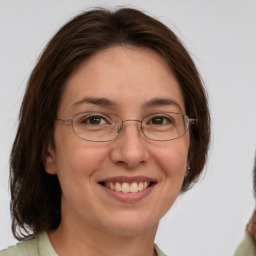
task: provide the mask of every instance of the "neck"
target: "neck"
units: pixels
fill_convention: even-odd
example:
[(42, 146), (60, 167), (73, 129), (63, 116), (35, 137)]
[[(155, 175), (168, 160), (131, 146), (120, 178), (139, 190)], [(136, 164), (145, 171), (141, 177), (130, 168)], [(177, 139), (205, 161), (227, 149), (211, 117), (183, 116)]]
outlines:
[(52, 244), (54, 248), (58, 255), (63, 256), (83, 255), (104, 256), (120, 255), (125, 256), (135, 256), (139, 255), (144, 256), (155, 255), (154, 250), (154, 240), (157, 228), (157, 225), (154, 226), (143, 232), (138, 233), (133, 235), (129, 234), (123, 235), (118, 234), (114, 234), (105, 230), (101, 230), (94, 226), (86, 225), (82, 228), (81, 226), (77, 226), (72, 223), (71, 227), (61, 223), (57, 229), (53, 231), (49, 232), (49, 237)]

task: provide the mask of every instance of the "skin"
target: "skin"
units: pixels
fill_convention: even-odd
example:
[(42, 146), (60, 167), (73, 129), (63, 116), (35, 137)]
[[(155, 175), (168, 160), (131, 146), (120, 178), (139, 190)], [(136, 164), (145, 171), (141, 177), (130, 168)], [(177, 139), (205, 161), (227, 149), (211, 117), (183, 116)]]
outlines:
[(247, 227), (248, 232), (252, 235), (255, 241), (256, 241), (256, 223), (252, 222), (251, 221), (248, 225), (248, 229)]
[[(187, 167), (187, 159), (190, 140), (188, 131), (183, 137), (175, 140), (160, 142), (146, 139), (139, 129), (139, 122), (126, 122), (121, 135), (118, 139), (108, 142), (90, 142), (81, 139), (74, 134), (71, 123), (66, 124), (56, 121), (54, 133), (55, 150), (49, 145), (44, 158), (44, 162), (47, 173), (58, 176), (62, 190), (61, 212), (62, 220), (58, 228), (54, 231), (49, 232), (50, 239), (57, 253), (62, 256), (69, 255), (153, 255), (154, 240), (160, 218), (171, 208), (179, 193)], [(185, 113), (183, 96), (179, 85), (162, 57), (152, 50), (143, 48), (115, 46), (101, 51), (81, 63), (66, 83), (57, 114), (57, 118), (72, 118), (75, 114), (87, 111), (99, 111), (110, 112), (119, 116), (123, 119), (141, 119), (147, 114), (162, 111), (169, 111)], [(98, 182), (101, 180), (117, 176), (131, 177), (138, 176), (146, 176), (155, 180), (156, 184), (147, 196), (137, 202), (122, 202), (110, 196)], [(95, 104), (81, 101), (84, 97), (109, 99), (114, 105)], [(144, 105), (155, 98), (171, 99), (177, 104)]]
[(256, 243), (256, 210), (253, 214), (253, 215), (250, 221), (247, 226), (247, 229), (250, 234), (251, 234), (255, 241)]

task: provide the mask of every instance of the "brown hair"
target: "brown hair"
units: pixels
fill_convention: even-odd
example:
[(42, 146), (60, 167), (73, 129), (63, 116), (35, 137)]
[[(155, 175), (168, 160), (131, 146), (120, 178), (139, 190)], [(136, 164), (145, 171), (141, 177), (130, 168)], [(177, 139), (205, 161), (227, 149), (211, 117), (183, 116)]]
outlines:
[(12, 230), (15, 237), (20, 240), (26, 239), (44, 230), (55, 229), (61, 221), (60, 210), (61, 190), (57, 177), (46, 174), (42, 160), (42, 156), (49, 142), (54, 146), (53, 135), (54, 123), (64, 83), (77, 66), (84, 60), (93, 54), (107, 47), (115, 45), (127, 45), (150, 48), (161, 54), (176, 77), (182, 90), (185, 103), (186, 114), (190, 117), (198, 119), (198, 124), (191, 126), (190, 131), (191, 140), (189, 154), (190, 171), (184, 181), (181, 192), (187, 191), (198, 178), (204, 167), (207, 155), (210, 135), (210, 120), (206, 96), (199, 74), (190, 56), (174, 33), (159, 21), (135, 9), (122, 8), (116, 11), (111, 11), (103, 9), (96, 9), (80, 14), (63, 26), (51, 40), (46, 47), (32, 73), (29, 80), (20, 111), (20, 120), (18, 129), (11, 153), (10, 168)]

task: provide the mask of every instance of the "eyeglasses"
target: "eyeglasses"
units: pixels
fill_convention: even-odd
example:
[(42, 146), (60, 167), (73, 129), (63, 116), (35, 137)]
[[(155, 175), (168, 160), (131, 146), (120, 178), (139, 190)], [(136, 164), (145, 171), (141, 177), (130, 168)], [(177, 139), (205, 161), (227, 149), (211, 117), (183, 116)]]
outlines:
[(142, 132), (146, 138), (155, 141), (167, 141), (176, 139), (184, 136), (187, 131), (191, 122), (193, 124), (197, 123), (197, 119), (192, 119), (188, 118), (188, 116), (181, 113), (166, 112), (162, 113), (153, 113), (146, 116), (141, 120), (133, 119), (122, 120), (119, 116), (113, 114), (102, 112), (89, 111), (77, 114), (71, 119), (66, 119), (56, 118), (57, 121), (68, 122), (72, 122), (73, 131), (78, 137), (84, 140), (96, 142), (104, 142), (111, 141), (119, 137), (123, 130), (125, 122), (139, 122), (140, 126), (139, 128)]

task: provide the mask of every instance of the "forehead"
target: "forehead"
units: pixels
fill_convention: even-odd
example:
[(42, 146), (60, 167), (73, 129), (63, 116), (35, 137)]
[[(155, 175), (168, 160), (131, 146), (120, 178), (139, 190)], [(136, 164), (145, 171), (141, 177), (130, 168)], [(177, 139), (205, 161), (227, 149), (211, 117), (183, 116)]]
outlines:
[(131, 109), (140, 107), (147, 102), (157, 98), (169, 99), (178, 103), (182, 111), (184, 111), (184, 105), (182, 92), (178, 83), (164, 59), (157, 53), (151, 49), (125, 46), (115, 46), (98, 52), (86, 60), (82, 62), (69, 78), (66, 83), (59, 108), (59, 112), (65, 112), (72, 111), (72, 107), (76, 102), (80, 101), (84, 98), (103, 98), (108, 100), (113, 103), (120, 109), (127, 107)]

